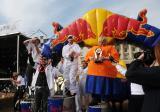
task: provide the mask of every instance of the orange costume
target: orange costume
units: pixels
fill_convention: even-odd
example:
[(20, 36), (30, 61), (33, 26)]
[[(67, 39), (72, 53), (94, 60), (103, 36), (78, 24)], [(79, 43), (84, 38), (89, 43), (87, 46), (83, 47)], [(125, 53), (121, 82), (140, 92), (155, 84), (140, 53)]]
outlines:
[[(118, 73), (115, 66), (113, 65), (112, 65), (111, 61), (107, 59), (110, 55), (111, 56), (117, 61), (119, 61), (119, 55), (115, 47), (116, 46), (111, 45), (108, 45), (104, 46), (95, 46), (90, 49), (87, 54), (84, 60), (88, 62), (88, 71), (86, 81), (86, 93), (91, 93), (93, 97), (93, 95), (98, 95), (99, 98), (106, 99), (106, 98), (115, 100), (116, 99), (122, 99), (126, 97), (128, 90), (125, 88), (129, 87), (125, 84), (127, 83), (122, 83), (120, 78), (117, 78), (117, 75)], [(94, 58), (96, 54), (96, 50), (100, 48), (101, 50), (101, 57), (105, 57), (106, 59), (103, 61), (97, 64)]]
[(102, 76), (107, 77), (115, 78), (117, 74), (117, 70), (116, 70), (115, 66), (111, 65), (113, 64), (108, 60), (103, 61), (102, 63), (98, 63), (98, 64), (93, 61), (95, 60), (90, 60), (90, 57), (93, 57), (95, 55), (95, 51), (98, 47), (99, 48), (102, 50), (102, 56), (105, 57), (109, 57), (110, 54), (113, 58), (114, 57), (115, 60), (119, 60), (119, 55), (116, 49), (115, 50), (115, 46), (108, 45), (110, 46), (98, 46), (92, 47), (90, 51), (87, 54), (85, 58), (85, 62), (86, 61), (88, 62), (89, 60), (88, 67), (88, 75), (98, 76)]

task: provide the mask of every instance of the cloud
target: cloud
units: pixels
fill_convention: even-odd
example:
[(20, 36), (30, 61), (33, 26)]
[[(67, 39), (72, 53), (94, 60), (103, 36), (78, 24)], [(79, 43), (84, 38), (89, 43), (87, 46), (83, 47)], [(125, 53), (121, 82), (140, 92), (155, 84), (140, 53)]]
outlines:
[(49, 19), (48, 20), (50, 13), (51, 15), (51, 6), (54, 1), (52, 0), (53, 1), (44, 2), (44, 0), (13, 0), (4, 0), (1, 9), (2, 16), (6, 18), (8, 22), (8, 23), (16, 21), (20, 21), (20, 29), (23, 31), (27, 32), (31, 32), (40, 28), (43, 28)]
[(146, 0), (145, 1), (145, 2), (141, 0), (136, 0), (132, 1), (124, 0), (125, 1), (119, 4), (121, 5), (116, 6), (118, 5), (115, 5), (109, 8), (110, 9), (114, 12), (118, 12), (117, 13), (132, 17), (135, 17), (133, 18), (137, 17), (138, 12), (143, 9), (146, 8), (148, 9), (148, 13), (147, 15), (149, 19), (154, 16), (151, 15), (154, 13), (158, 16), (160, 17), (160, 13), (158, 13), (158, 7), (160, 7), (156, 4), (158, 4), (158, 0), (152, 0), (154, 1)]
[(148, 15), (147, 13), (148, 19), (148, 23), (152, 25), (156, 26), (160, 28), (159, 19), (160, 21), (160, 13), (158, 12), (159, 6), (158, 7), (159, 1), (157, 0), (133, 0), (135, 1), (127, 0), (120, 1), (114, 0), (1, 0), (0, 14), (1, 16), (0, 20), (0, 24), (8, 23), (12, 22), (19, 21), (20, 27), (19, 27), (22, 32), (28, 33), (32, 33), (39, 29), (40, 29), (46, 33), (50, 36), (53, 34), (52, 31), (52, 27), (51, 22), (56, 21), (60, 23), (64, 26), (67, 26), (80, 17), (81, 17), (89, 10), (95, 8), (105, 8), (113, 12), (129, 17), (136, 18), (138, 13), (141, 9), (146, 8), (148, 9)]

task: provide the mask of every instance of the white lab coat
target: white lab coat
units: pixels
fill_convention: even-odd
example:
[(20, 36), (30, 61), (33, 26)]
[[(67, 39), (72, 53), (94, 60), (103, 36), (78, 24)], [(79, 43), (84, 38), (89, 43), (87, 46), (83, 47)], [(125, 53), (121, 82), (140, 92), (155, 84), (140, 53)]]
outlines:
[[(62, 50), (62, 55), (64, 59), (64, 63), (63, 68), (64, 66), (64, 71), (63, 75), (64, 73), (65, 83), (65, 87), (69, 89), (72, 93), (76, 93), (78, 88), (77, 84), (76, 77), (78, 70), (78, 57), (80, 56), (81, 50), (81, 49), (78, 44), (71, 44), (73, 45), (68, 44), (64, 46)], [(76, 54), (73, 61), (70, 60), (72, 59), (68, 56), (74, 51)]]
[[(47, 81), (48, 87), (51, 93), (51, 97), (54, 93), (54, 87), (55, 83), (54, 79), (59, 73), (57, 68), (53, 67), (52, 66), (51, 64), (49, 65), (45, 68), (45, 72)], [(32, 83), (32, 87), (35, 87), (39, 72), (38, 67), (37, 68), (35, 74), (33, 76)]]
[(88, 97), (88, 94), (85, 94), (85, 89), (86, 77), (88, 69), (87, 66), (85, 69), (81, 68), (80, 67), (78, 72), (79, 76), (79, 84), (77, 81), (78, 86), (77, 84), (78, 88), (78, 90), (77, 90), (75, 98), (76, 108), (76, 112), (82, 112), (82, 96), (84, 95)]
[(85, 91), (86, 78), (87, 76), (88, 67), (84, 68), (86, 69), (81, 68), (80, 70), (79, 81), (80, 93), (81, 95), (85, 95), (86, 94)]
[(64, 72), (64, 64), (60, 61), (57, 66), (58, 69), (61, 74), (65, 73)]
[[(29, 53), (31, 48), (32, 50), (31, 52), (33, 60), (36, 64), (37, 63), (39, 62), (40, 55), (42, 54), (38, 53), (37, 52), (35, 45), (32, 43), (30, 41), (26, 47)], [(41, 51), (40, 45), (39, 43), (38, 47)]]

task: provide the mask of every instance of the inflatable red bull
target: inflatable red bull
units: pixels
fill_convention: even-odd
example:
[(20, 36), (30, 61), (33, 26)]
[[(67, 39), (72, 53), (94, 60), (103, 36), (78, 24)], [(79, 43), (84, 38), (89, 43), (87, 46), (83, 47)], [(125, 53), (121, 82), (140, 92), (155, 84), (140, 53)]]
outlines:
[(86, 45), (92, 46), (97, 45), (98, 41), (98, 40), (101, 36), (105, 36), (108, 40), (108, 42), (113, 39), (128, 40), (133, 42), (134, 43), (138, 43), (148, 47), (152, 47), (156, 45), (156, 44), (160, 39), (160, 29), (155, 27), (148, 24), (147, 25), (147, 20), (146, 13), (147, 15), (147, 10), (145, 9), (139, 12), (138, 17), (138, 19), (134, 19), (130, 18), (117, 14), (111, 12), (107, 10), (99, 8), (88, 11), (88, 12), (82, 17), (78, 19), (57, 33), (57, 38), (51, 43), (55, 46), (66, 41), (66, 37), (69, 35), (74, 35), (75, 37), (75, 42), (79, 42), (83, 41)]
[[(147, 20), (146, 13), (147, 15), (147, 10), (145, 9), (139, 12), (138, 17), (137, 19), (134, 19), (123, 16), (119, 14), (114, 13), (104, 9), (98, 8), (89, 11), (80, 18), (76, 20), (72, 23), (65, 27), (59, 31), (56, 31), (57, 38), (52, 41), (52, 45), (53, 45), (55, 51), (61, 53), (63, 45), (67, 40), (67, 36), (70, 35), (74, 35), (75, 39), (74, 37), (75, 42), (84, 42), (86, 46), (93, 46), (98, 45), (98, 39), (102, 37), (103, 37), (107, 38), (108, 42), (110, 42), (115, 39), (131, 41), (132, 43), (136, 43), (140, 45), (142, 45), (146, 47), (154, 47), (160, 39), (160, 29), (157, 28), (148, 24), (147, 25)], [(126, 91), (125, 93), (123, 88), (127, 88), (125, 83), (123, 85), (119, 79), (124, 78), (121, 74), (117, 74), (116, 78), (114, 78), (110, 80), (106, 80), (106, 82), (105, 83), (109, 85), (108, 83), (112, 82), (113, 88), (109, 88), (106, 92), (106, 93), (109, 97), (113, 95), (115, 96), (114, 99), (120, 98), (118, 97), (121, 96), (129, 95)], [(55, 31), (58, 27), (58, 25), (53, 25), (54, 28), (56, 26)], [(88, 87), (89, 87), (90, 90), (92, 84), (90, 83)], [(94, 83), (93, 79), (91, 76), (90, 80)], [(97, 91), (98, 91), (102, 88), (97, 87)], [(88, 92), (92, 93), (92, 90)], [(107, 72), (111, 72), (113, 71), (109, 71)], [(103, 78), (106, 79), (106, 77)], [(103, 81), (98, 81), (101, 82)], [(98, 83), (101, 84), (103, 83)], [(94, 87), (93, 90), (95, 89)]]
[[(69, 35), (73, 35), (75, 36), (74, 40), (78, 43), (79, 42), (83, 42), (88, 46), (94, 46), (98, 44), (98, 38), (102, 37), (106, 37), (108, 41), (109, 42), (110, 42), (115, 39), (124, 40), (125, 40), (147, 47), (154, 47), (156, 44), (160, 39), (160, 29), (155, 27), (148, 24), (147, 25), (147, 20), (146, 13), (147, 15), (147, 10), (145, 9), (139, 12), (138, 17), (137, 19), (134, 19), (123, 16), (109, 11), (101, 8), (96, 8), (98, 9), (93, 9), (84, 14), (82, 17), (76, 20), (72, 23), (66, 27), (64, 28), (58, 23), (53, 21), (52, 26), (54, 27), (54, 31), (53, 31), (57, 38), (53, 39), (51, 43), (53, 47), (52, 52), (53, 50), (54, 54), (59, 54), (54, 57), (56, 64), (55, 62), (55, 66), (56, 65), (60, 59), (55, 58), (56, 57), (61, 57), (61, 54), (63, 46), (67, 41), (66, 42), (68, 34)], [(43, 52), (44, 50), (43, 54), (50, 55), (52, 54), (50, 53), (46, 53), (51, 51), (50, 46), (49, 44), (49, 47), (46, 44), (46, 50), (44, 46)]]

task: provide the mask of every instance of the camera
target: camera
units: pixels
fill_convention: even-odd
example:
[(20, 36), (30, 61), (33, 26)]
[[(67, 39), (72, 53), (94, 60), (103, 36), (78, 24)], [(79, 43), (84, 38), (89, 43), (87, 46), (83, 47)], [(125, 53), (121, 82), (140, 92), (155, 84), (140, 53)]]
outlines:
[(142, 59), (143, 63), (147, 65), (148, 66), (150, 66), (153, 62), (155, 59), (154, 50), (152, 49), (146, 49), (142, 52), (138, 52), (134, 54), (134, 58), (137, 59), (138, 59), (139, 56), (143, 53), (144, 53), (144, 58)]

